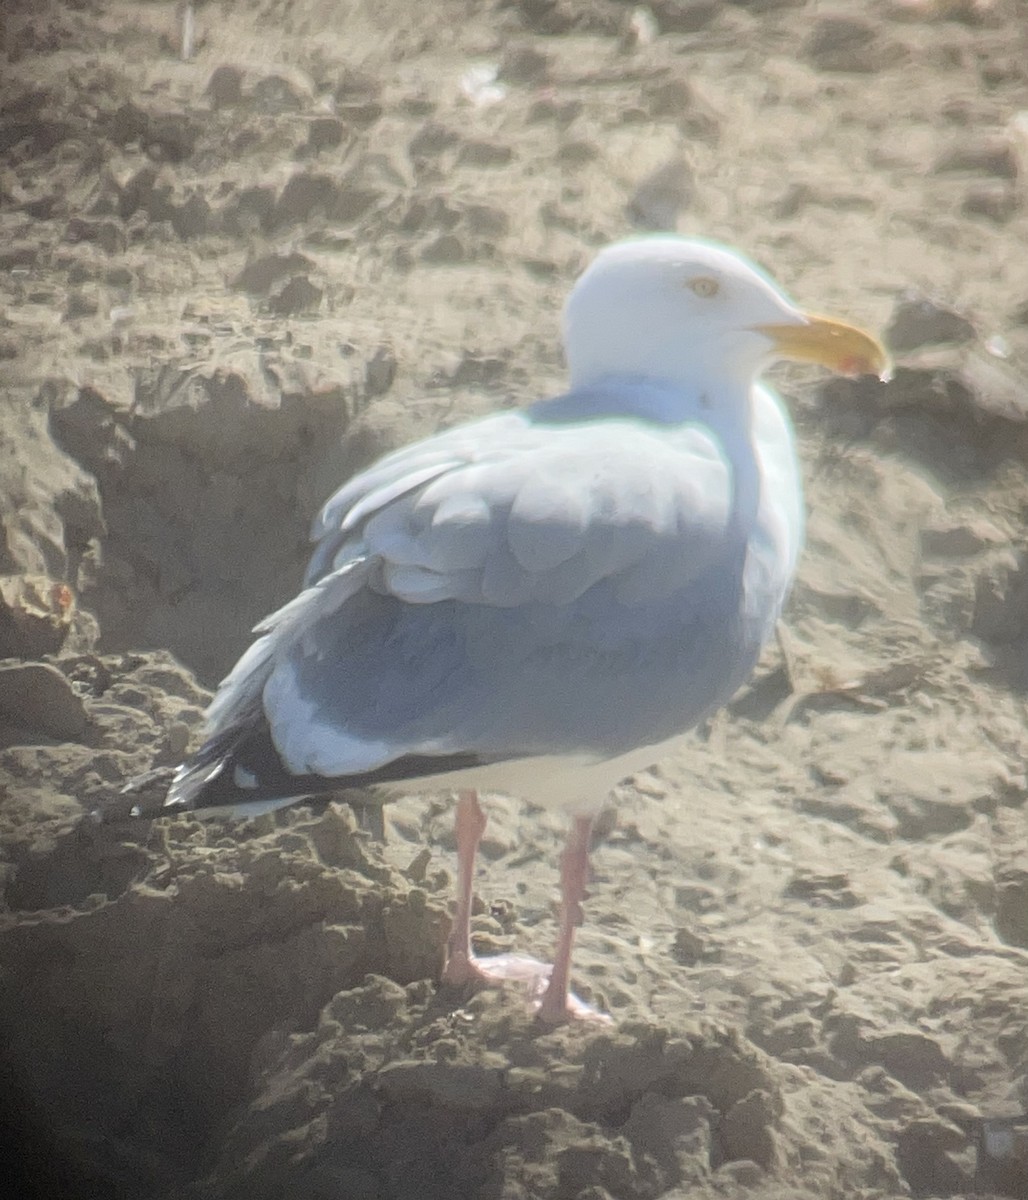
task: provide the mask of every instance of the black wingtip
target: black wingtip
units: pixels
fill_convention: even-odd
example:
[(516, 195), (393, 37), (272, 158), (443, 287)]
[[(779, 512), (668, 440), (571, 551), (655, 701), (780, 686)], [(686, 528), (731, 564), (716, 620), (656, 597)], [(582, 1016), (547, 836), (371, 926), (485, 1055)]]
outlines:
[(263, 721), (255, 726), (229, 728), (214, 735), (175, 771), (165, 802), (166, 814), (185, 811), (227, 810), (246, 816), (250, 806), (286, 805), (317, 791), (328, 790), (337, 785), (330, 781), (292, 775), (286, 768), (275, 748), (266, 725)]
[(405, 755), (372, 770), (331, 777), (314, 774), (296, 775), (289, 771), (277, 751), (264, 718), (246, 726), (237, 725), (216, 733), (177, 768), (159, 768), (132, 779), (122, 790), (115, 803), (89, 814), (93, 820), (103, 824), (131, 819), (150, 819), (194, 812), (199, 817), (221, 815), (247, 817), (340, 790), (359, 790), (408, 781), (412, 782), (480, 766), (492, 761), (470, 753), (439, 756)]

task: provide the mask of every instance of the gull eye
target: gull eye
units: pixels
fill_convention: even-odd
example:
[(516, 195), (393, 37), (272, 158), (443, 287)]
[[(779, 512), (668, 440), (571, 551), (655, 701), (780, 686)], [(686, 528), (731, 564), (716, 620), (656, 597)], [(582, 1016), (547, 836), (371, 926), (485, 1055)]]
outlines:
[(719, 284), (717, 280), (708, 276), (699, 276), (689, 280), (687, 285), (699, 298), (710, 298), (717, 294), (719, 290)]

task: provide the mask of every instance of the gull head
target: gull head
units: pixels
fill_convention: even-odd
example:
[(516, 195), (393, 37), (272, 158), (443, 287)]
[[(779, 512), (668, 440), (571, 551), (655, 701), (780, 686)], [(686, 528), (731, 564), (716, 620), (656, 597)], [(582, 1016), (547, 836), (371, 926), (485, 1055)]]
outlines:
[(775, 358), (816, 363), (846, 375), (874, 374), (885, 378), (889, 368), (888, 354), (874, 337), (851, 324), (802, 311), (769, 276), (733, 250), (702, 240), (665, 235), (619, 242), (603, 250), (575, 283), (564, 309), (564, 336), (572, 387), (590, 386), (615, 377), (647, 378), (675, 384), (716, 383), (748, 392), (762, 369)]

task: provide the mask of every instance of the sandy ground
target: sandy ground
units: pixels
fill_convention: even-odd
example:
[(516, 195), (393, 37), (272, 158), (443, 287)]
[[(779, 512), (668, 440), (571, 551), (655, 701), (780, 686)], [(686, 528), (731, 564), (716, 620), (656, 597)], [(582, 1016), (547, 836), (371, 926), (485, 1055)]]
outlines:
[[(197, 8), (193, 57), (181, 62), (172, 4), (78, 0), (4, 9), (0, 186), (0, 884), (0, 1017), (8, 1156), (23, 1168), (14, 1196), (271, 1200), (653, 1200), (657, 1198), (1027, 1196), (1028, 1036), (1028, 536), (1028, 5), (1022, 0), (661, 1), (642, 11), (611, 0), (338, 0), (226, 0)], [(517, 992), (458, 996), (436, 986), (453, 872), (450, 798), (413, 796), (389, 808), (385, 846), (369, 840), (344, 805), (237, 825), (173, 821), (103, 829), (81, 818), (138, 772), (173, 765), (196, 737), (209, 690), (246, 644), (248, 628), (297, 586), (310, 516), (338, 481), (391, 446), (471, 416), (559, 389), (557, 317), (567, 286), (597, 247), (636, 228), (674, 228), (729, 240), (760, 260), (806, 304), (887, 330), (901, 367), (888, 387), (781, 372), (807, 462), (810, 537), (783, 634), (752, 687), (684, 752), (623, 785), (599, 847), (575, 984), (616, 1018), (614, 1028), (537, 1029)], [(562, 820), (495, 796), (479, 879), (478, 946), (549, 952)]]

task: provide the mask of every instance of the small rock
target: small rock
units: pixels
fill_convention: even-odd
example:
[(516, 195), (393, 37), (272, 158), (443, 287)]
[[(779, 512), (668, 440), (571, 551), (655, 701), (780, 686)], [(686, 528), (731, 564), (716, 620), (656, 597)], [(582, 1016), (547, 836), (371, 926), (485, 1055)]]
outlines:
[(886, 342), (893, 351), (901, 353), (929, 344), (966, 342), (975, 339), (976, 329), (966, 317), (917, 291), (906, 291), (897, 300), (885, 333)]
[(61, 741), (77, 740), (86, 728), (87, 718), (83, 702), (63, 673), (49, 663), (37, 662), (16, 663), (8, 660), (0, 665), (0, 714), (9, 724)]

